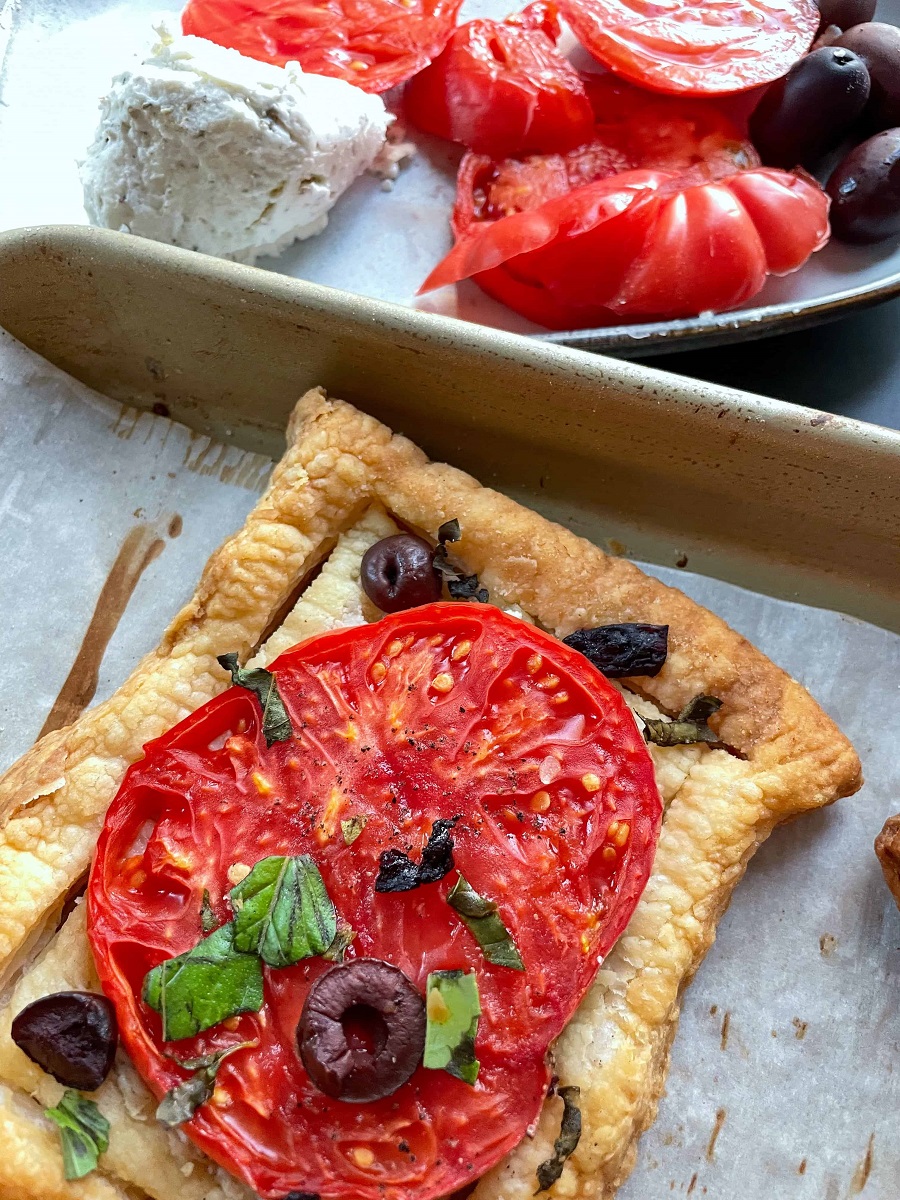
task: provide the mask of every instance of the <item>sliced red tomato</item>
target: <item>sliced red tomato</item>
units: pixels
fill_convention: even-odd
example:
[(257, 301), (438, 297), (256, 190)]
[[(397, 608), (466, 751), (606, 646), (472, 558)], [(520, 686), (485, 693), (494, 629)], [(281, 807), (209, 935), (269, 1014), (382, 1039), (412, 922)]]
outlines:
[(660, 92), (705, 95), (740, 92), (781, 77), (808, 50), (816, 34), (820, 17), (816, 0), (664, 0), (559, 0), (560, 10), (585, 48), (608, 68), (629, 81)]
[(532, 13), (529, 8), (508, 21), (473, 20), (458, 28), (441, 54), (409, 83), (405, 96), (405, 111), (412, 122), (425, 131), (460, 143), (478, 152), (500, 157), (530, 152), (562, 151), (583, 143), (591, 134), (594, 116), (580, 76), (555, 48), (555, 38), (545, 31), (556, 15), (541, 1)]
[(307, 72), (342, 78), (369, 92), (380, 93), (406, 81), (428, 64), (444, 47), (453, 30), (462, 0), (189, 0), (182, 14), (182, 31), (234, 49), (250, 57), (282, 65), (295, 60)]
[(828, 197), (808, 175), (758, 168), (713, 183), (691, 184), (663, 172), (633, 171), (554, 197), (536, 208), (491, 222), (473, 223), (424, 283), (422, 292), (472, 276), (488, 292), (522, 314), (550, 328), (582, 328), (623, 319), (670, 319), (736, 307), (760, 291), (767, 273), (782, 274), (796, 269), (828, 239)]
[(761, 165), (758, 154), (738, 124), (725, 115), (712, 102), (687, 98), (655, 96), (606, 74), (582, 77), (596, 117), (591, 139), (566, 153), (499, 159), (468, 153), (460, 165), (452, 225), (457, 238), (475, 221), (492, 220), (537, 207), (549, 199), (628, 170), (647, 168), (676, 174), (686, 182), (710, 182)]
[[(634, 909), (650, 873), (662, 808), (645, 744), (621, 696), (580, 654), (548, 635), (489, 606), (439, 603), (310, 640), (283, 655), (272, 666), (294, 730), (291, 740), (265, 745), (259, 702), (245, 689), (231, 688), (146, 748), (146, 757), (130, 769), (105, 821), (87, 894), (90, 938), (103, 988), (116, 1007), (123, 1042), (141, 1074), (159, 1096), (188, 1076), (170, 1054), (188, 1060), (243, 1041), (253, 1043), (225, 1060), (217, 1077), (217, 1095), (183, 1128), (200, 1147), (265, 1198), (314, 1192), (334, 1200), (433, 1200), (474, 1180), (520, 1140), (540, 1109), (548, 1085), (547, 1047), (563, 1028)], [(388, 1098), (361, 1105), (333, 1100), (315, 1089), (296, 1052), (296, 1029), (305, 997), (329, 964), (316, 957), (282, 970), (264, 969), (264, 1008), (171, 1046), (162, 1044), (160, 1018), (140, 998), (146, 971), (199, 943), (204, 889), (221, 924), (232, 919), (227, 899), (236, 864), (252, 865), (270, 855), (312, 856), (339, 913), (357, 932), (346, 956), (382, 959), (401, 969), (422, 993), (431, 970), (475, 971), (482, 1013), (474, 1047), (481, 1066), (475, 1086), (424, 1066)], [(417, 858), (435, 820), (459, 817), (453, 830), (455, 869), (439, 881), (400, 894), (374, 890), (381, 852), (394, 848)], [(523, 972), (487, 963), (476, 941), (445, 899), (459, 871), (479, 893), (495, 902), (526, 966)], [(340, 821), (365, 817), (362, 833), (346, 846)]]

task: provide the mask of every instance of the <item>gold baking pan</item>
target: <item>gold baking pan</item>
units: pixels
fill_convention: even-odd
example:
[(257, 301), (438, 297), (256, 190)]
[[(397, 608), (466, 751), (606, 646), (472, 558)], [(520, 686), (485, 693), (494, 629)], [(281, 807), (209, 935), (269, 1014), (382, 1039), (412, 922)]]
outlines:
[(842, 611), (900, 631), (900, 433), (534, 340), (391, 305), (103, 230), (61, 225), (0, 233), (0, 325), (52, 362), (111, 398), (170, 414), (192, 428), (276, 456), (291, 405), (308, 386), (321, 384), (414, 438), (430, 456), (448, 460), (613, 551), (652, 563), (681, 566), (777, 596)]

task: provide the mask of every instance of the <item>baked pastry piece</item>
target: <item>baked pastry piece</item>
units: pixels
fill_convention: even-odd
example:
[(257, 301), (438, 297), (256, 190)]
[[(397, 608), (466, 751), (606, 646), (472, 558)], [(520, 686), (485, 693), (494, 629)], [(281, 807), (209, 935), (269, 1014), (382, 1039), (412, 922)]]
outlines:
[[(651, 877), (632, 919), (553, 1051), (558, 1075), (581, 1089), (582, 1137), (549, 1195), (610, 1198), (634, 1165), (638, 1137), (655, 1117), (683, 991), (715, 937), (715, 928), (752, 854), (777, 824), (857, 790), (861, 771), (855, 751), (805, 690), (723, 622), (676, 591), (446, 465), (430, 463), (419, 449), (365, 414), (314, 390), (299, 401), (288, 431), (289, 449), (244, 527), (208, 562), (194, 598), (173, 621), (159, 645), (110, 699), (37, 744), (0, 780), (0, 966), (6, 972), (8, 1001), (0, 1021), (0, 1197), (16, 1200), (106, 1200), (147, 1195), (163, 1200), (250, 1200), (250, 1191), (215, 1167), (182, 1133), (167, 1131), (153, 1119), (155, 1102), (123, 1054), (95, 1097), (114, 1134), (96, 1172), (75, 1183), (64, 1181), (58, 1139), (41, 1110), (57, 1102), (62, 1089), (10, 1040), (11, 1018), (32, 1000), (55, 991), (98, 988), (79, 903), (57, 930), (61, 900), (87, 869), (106, 809), (142, 747), (230, 683), (215, 657), (229, 649), (262, 666), (294, 643), (322, 631), (378, 618), (359, 586), (360, 561), (367, 547), (396, 529), (395, 520), (434, 539), (442, 522), (457, 517), (463, 530), (453, 557), (487, 587), (492, 601), (562, 637), (579, 628), (626, 621), (669, 625), (669, 658), (656, 678), (641, 678), (641, 696), (625, 688), (628, 701), (642, 717), (678, 713), (698, 694), (717, 695), (724, 703), (711, 721), (725, 749), (701, 745), (650, 748), (666, 812)], [(535, 1131), (476, 1185), (475, 1200), (524, 1200), (534, 1194), (536, 1167), (552, 1155), (563, 1103), (550, 1097)]]

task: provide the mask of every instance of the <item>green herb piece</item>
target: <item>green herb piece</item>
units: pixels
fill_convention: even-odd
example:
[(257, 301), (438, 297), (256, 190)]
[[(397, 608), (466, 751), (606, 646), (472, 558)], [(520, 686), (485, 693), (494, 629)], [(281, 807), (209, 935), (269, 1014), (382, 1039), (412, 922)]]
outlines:
[(161, 963), (146, 975), (143, 988), (143, 1000), (162, 1016), (164, 1041), (176, 1041), (191, 1037), (220, 1023), (230, 1017), (246, 1012), (259, 1011), (263, 1002), (263, 984), (261, 963), (255, 955), (238, 952), (235, 946), (235, 923), (229, 922), (199, 942), (193, 949)]
[(475, 1055), (475, 1040), (481, 1011), (476, 975), (460, 970), (448, 970), (429, 973), (426, 986), (426, 1038), (422, 1065), (430, 1069), (442, 1069), (473, 1086), (478, 1076), (479, 1063)]
[(156, 1118), (168, 1128), (176, 1128), (192, 1118), (200, 1106), (210, 1099), (214, 1090), (216, 1077), (223, 1061), (236, 1051), (254, 1046), (254, 1042), (244, 1042), (193, 1060), (175, 1060), (182, 1068), (195, 1072), (190, 1078), (172, 1088), (163, 1098), (156, 1111)]
[(461, 539), (461, 528), (458, 519), (454, 518), (443, 523), (438, 530), (438, 544), (433, 557), (433, 567), (447, 584), (448, 592), (453, 599), (462, 600), (475, 600), (481, 603), (487, 603), (489, 599), (488, 590), (480, 585), (477, 574), (467, 575), (450, 559), (447, 549), (447, 543), (455, 543)]
[(275, 676), (263, 668), (244, 669), (239, 666), (238, 656), (235, 652), (216, 657), (219, 664), (231, 674), (233, 684), (244, 688), (252, 692), (257, 696), (263, 711), (262, 730), (268, 746), (276, 742), (290, 740), (293, 732), (291, 722), (279, 692)]
[(559, 1137), (555, 1141), (552, 1157), (539, 1165), (536, 1172), (539, 1185), (534, 1195), (549, 1189), (560, 1177), (566, 1160), (575, 1150), (579, 1142), (582, 1130), (582, 1118), (578, 1103), (581, 1088), (571, 1086), (558, 1088), (558, 1094), (563, 1101), (564, 1106)]
[(460, 540), (461, 534), (461, 527), (458, 519), (454, 518), (443, 523), (439, 528), (437, 534), (438, 541), (442, 546), (447, 542), (456, 542)]
[(204, 887), (202, 895), (200, 918), (201, 928), (204, 935), (211, 933), (217, 926), (219, 922), (212, 908), (209, 890)]
[(660, 746), (669, 746), (700, 743), (715, 744), (720, 740), (718, 736), (707, 724), (708, 718), (722, 706), (722, 701), (716, 697), (700, 695), (696, 697), (671, 721), (656, 719), (643, 719), (645, 740)]
[(367, 815), (356, 815), (348, 819), (341, 821), (341, 828), (345, 845), (350, 846), (359, 837), (368, 821)]
[(490, 963), (521, 971), (525, 969), (516, 945), (498, 913), (496, 904), (482, 896), (460, 875), (446, 900), (460, 915), (481, 948), (485, 959)]
[(356, 937), (356, 932), (348, 923), (341, 921), (331, 945), (322, 953), (321, 958), (331, 962), (340, 963), (344, 961), (344, 957), (347, 949)]
[(308, 855), (294, 857), (271, 856), (258, 862), (247, 877), (231, 891), (230, 895), (235, 914), (235, 948), (241, 952), (258, 954), (271, 967), (290, 966), (305, 958), (324, 954), (332, 944), (338, 931), (336, 913), (317, 866)]
[(65, 1178), (70, 1181), (84, 1177), (97, 1167), (99, 1156), (108, 1149), (110, 1125), (107, 1119), (102, 1115), (94, 1102), (86, 1098), (76, 1091), (70, 1089), (65, 1091), (57, 1107), (45, 1110), (45, 1115), (56, 1123), (60, 1130)]

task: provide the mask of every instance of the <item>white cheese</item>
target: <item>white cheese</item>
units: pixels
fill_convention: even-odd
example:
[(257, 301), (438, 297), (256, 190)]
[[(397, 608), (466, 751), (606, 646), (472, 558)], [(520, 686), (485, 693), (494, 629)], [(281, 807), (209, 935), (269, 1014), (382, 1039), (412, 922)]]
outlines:
[(101, 121), (80, 171), (90, 223), (251, 264), (258, 256), (278, 254), (294, 241), (317, 234), (327, 225), (327, 213), (354, 179), (372, 165), (382, 148), (390, 118), (381, 99), (338, 79), (304, 73), (295, 63), (283, 67), (262, 63), (197, 37), (172, 38), (161, 30), (162, 40), (140, 67), (116, 77), (101, 105)]

